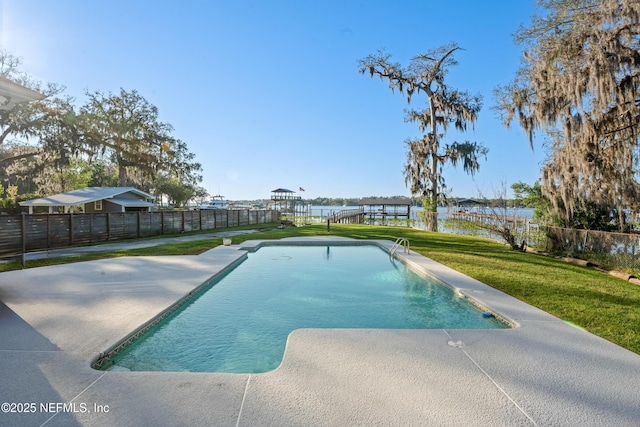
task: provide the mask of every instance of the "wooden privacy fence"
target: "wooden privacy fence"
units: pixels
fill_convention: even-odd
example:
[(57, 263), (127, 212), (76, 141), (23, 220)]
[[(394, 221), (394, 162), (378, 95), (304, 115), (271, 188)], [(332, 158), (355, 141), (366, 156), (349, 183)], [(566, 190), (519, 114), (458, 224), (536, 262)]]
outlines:
[(26, 252), (77, 245), (84, 245), (115, 240), (130, 239), (195, 231), (269, 223), (279, 221), (280, 212), (272, 210), (198, 210), (192, 211), (125, 212), (119, 213), (55, 214), (42, 214), (0, 215), (0, 257), (14, 255)]

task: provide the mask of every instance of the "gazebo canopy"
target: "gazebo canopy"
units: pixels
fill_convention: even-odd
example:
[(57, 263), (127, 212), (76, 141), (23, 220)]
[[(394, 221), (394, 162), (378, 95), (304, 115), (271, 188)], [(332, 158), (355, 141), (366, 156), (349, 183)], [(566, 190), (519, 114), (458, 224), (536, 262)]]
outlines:
[(301, 200), (301, 196), (296, 196), (294, 191), (287, 189), (283, 188), (279, 188), (272, 191), (271, 200), (276, 201), (292, 201), (296, 202)]

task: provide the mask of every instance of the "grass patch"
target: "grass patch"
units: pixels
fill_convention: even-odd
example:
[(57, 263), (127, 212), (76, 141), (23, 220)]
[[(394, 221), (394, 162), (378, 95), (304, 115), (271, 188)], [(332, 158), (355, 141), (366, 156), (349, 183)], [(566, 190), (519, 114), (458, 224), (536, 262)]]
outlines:
[[(640, 287), (612, 277), (603, 272), (566, 263), (560, 260), (536, 254), (513, 251), (506, 246), (488, 239), (469, 236), (427, 232), (410, 228), (358, 225), (332, 225), (329, 235), (365, 239), (379, 239), (394, 240), (400, 236), (409, 239), (413, 250), (525, 302), (572, 323), (634, 352), (640, 354)], [(222, 244), (221, 238), (203, 240), (79, 257), (29, 261), (26, 267), (31, 267), (120, 256), (161, 255), (181, 255), (198, 254)], [(233, 237), (233, 243), (237, 244), (250, 239), (279, 239), (285, 237), (327, 235), (326, 224), (282, 229), (274, 229), (257, 233)], [(8, 265), (1, 264), (0, 269)]]

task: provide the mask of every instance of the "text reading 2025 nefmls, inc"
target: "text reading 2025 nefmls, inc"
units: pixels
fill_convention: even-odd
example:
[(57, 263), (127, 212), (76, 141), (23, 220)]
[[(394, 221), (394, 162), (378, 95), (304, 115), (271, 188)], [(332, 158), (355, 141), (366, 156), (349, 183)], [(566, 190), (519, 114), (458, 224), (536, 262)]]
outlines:
[(0, 412), (5, 413), (108, 413), (110, 409), (108, 405), (95, 403), (75, 402), (43, 402), (39, 403), (33, 402), (3, 402), (0, 406)]

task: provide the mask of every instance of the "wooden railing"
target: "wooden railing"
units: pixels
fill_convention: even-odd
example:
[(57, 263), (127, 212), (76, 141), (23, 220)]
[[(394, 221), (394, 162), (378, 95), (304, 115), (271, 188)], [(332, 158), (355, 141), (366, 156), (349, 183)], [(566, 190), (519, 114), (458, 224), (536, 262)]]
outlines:
[(329, 220), (334, 223), (349, 222), (355, 222), (360, 223), (364, 217), (364, 211), (363, 207), (358, 209), (352, 209), (342, 210), (335, 213), (329, 217)]

